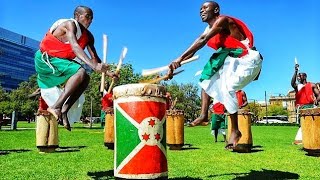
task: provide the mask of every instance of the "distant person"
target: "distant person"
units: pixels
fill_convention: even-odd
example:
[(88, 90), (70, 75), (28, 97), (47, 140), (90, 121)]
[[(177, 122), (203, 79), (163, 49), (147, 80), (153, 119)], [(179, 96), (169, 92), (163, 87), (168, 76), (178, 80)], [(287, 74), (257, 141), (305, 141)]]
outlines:
[(214, 135), (214, 142), (217, 142), (217, 138), (219, 133), (223, 135), (224, 141), (226, 143), (227, 143), (226, 136), (227, 121), (227, 117), (225, 113), (226, 111), (224, 105), (218, 102), (219, 103), (215, 103), (212, 107), (211, 122), (211, 134)]
[(171, 109), (173, 104), (172, 97), (170, 92), (166, 92), (166, 97), (165, 95), (166, 99), (166, 110), (170, 110)]
[[(108, 72), (109, 65), (102, 63), (96, 52), (94, 45), (94, 37), (88, 29), (93, 19), (93, 12), (89, 7), (83, 6), (78, 6), (74, 11), (74, 19), (61, 19), (55, 22), (51, 27), (40, 44), (40, 50), (37, 51), (35, 55), (35, 69), (38, 74), (37, 79), (38, 84), (41, 89), (41, 94), (43, 94), (43, 90), (53, 88), (65, 84), (63, 90), (56, 100), (51, 105), (47, 102), (49, 106), (48, 111), (58, 120), (62, 120), (65, 128), (71, 130), (67, 114), (72, 105), (76, 102), (88, 86), (90, 78), (83, 67), (74, 59), (77, 58), (92, 68), (95, 72), (106, 72), (107, 75), (111, 77), (116, 77), (114, 73)], [(90, 57), (84, 52), (85, 47), (88, 50)], [(45, 100), (51, 98), (42, 95)]]
[(241, 109), (246, 106), (248, 105), (247, 97), (245, 92), (243, 90), (240, 90), (236, 91), (237, 101), (238, 99), (238, 105), (239, 109)]
[(200, 16), (203, 22), (208, 24), (204, 31), (192, 44), (187, 50), (169, 65), (170, 69), (168, 72), (169, 78), (171, 78), (174, 70), (181, 66), (181, 62), (192, 57), (195, 53), (206, 45), (206, 44), (216, 50), (204, 68), (200, 80), (200, 85), (202, 89), (201, 97), (202, 101), (201, 110), (201, 115), (191, 123), (194, 127), (195, 126), (208, 119), (208, 111), (210, 99), (210, 95), (216, 102), (222, 103), (230, 114), (232, 126), (231, 135), (228, 144), (233, 144), (227, 148), (234, 148), (238, 142), (241, 136), (241, 132), (238, 129), (237, 117), (238, 105), (236, 95), (236, 90), (240, 90), (250, 83), (251, 81), (256, 80), (260, 72), (262, 64), (262, 58), (260, 54), (253, 46), (253, 35), (245, 24), (241, 21), (235, 18), (228, 16), (220, 15), (220, 8), (217, 2), (211, 1), (207, 1), (200, 7)]
[[(309, 82), (307, 82), (307, 74), (302, 72), (298, 73), (299, 65), (297, 64), (295, 65), (295, 69), (291, 82), (291, 86), (294, 88), (296, 95), (295, 94), (296, 105), (299, 109), (310, 108), (314, 107), (314, 105), (318, 105), (318, 104), (320, 100), (320, 95), (318, 87), (313, 83)], [(295, 82), (298, 81), (298, 83)]]
[[(298, 73), (299, 67), (298, 63), (295, 65), (295, 69), (291, 82), (291, 86), (294, 88), (295, 92), (295, 99), (297, 110), (297, 114), (299, 114), (299, 110), (301, 109), (312, 108), (318, 105), (318, 104), (320, 100), (320, 95), (318, 87), (314, 84), (310, 82), (307, 82), (307, 74), (302, 72)], [(294, 144), (301, 144), (302, 142), (302, 138), (301, 127), (300, 127), (297, 134), (295, 139)], [(297, 118), (298, 122), (299, 124), (300, 122), (300, 117)], [(298, 83), (295, 82), (298, 81)]]

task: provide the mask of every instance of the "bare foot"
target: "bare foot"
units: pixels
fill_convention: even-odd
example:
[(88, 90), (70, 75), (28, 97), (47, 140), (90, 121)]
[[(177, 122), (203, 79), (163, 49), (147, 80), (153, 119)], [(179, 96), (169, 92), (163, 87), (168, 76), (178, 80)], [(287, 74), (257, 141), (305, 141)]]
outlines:
[(193, 127), (199, 125), (204, 121), (207, 120), (207, 116), (206, 116), (202, 114), (188, 125), (190, 126), (188, 127)]
[(61, 115), (62, 119), (62, 120), (64, 128), (68, 130), (69, 131), (71, 131), (71, 127), (68, 120), (67, 113), (62, 113), (62, 117)]
[(48, 110), (47, 111), (51, 113), (56, 119), (58, 121), (59, 118), (60, 120), (61, 114), (61, 109), (54, 109), (50, 107), (46, 109)]
[(224, 147), (227, 149), (234, 149), (236, 146), (238, 142), (242, 135), (240, 131), (239, 130), (236, 130), (232, 131), (228, 142), (226, 146)]

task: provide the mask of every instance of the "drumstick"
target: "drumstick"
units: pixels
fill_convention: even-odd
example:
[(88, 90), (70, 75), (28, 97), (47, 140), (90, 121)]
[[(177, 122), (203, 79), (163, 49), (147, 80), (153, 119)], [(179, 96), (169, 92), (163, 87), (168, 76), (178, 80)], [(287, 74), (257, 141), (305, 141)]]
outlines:
[[(120, 56), (118, 64), (116, 69), (115, 74), (118, 74), (120, 70), (123, 60), (125, 57), (127, 53), (127, 50), (129, 50), (125, 47), (124, 47)], [(114, 84), (114, 79), (112, 79), (112, 81), (109, 87), (108, 92), (109, 93), (111, 93), (112, 88)]]
[[(169, 66), (162, 66), (164, 67), (160, 67), (151, 69), (142, 70), (142, 76), (146, 76), (158, 73), (162, 71), (169, 70)], [(195, 55), (197, 56), (194, 56), (181, 62), (181, 65), (191, 62), (199, 58), (199, 55)]]
[[(297, 58), (295, 56), (295, 64), (298, 64)], [(299, 72), (299, 67), (297, 68), (298, 70)]]
[[(106, 63), (107, 47), (107, 35), (103, 34), (103, 63)], [(101, 77), (100, 92), (103, 92), (104, 91), (105, 81), (105, 72), (102, 72)]]
[[(147, 83), (154, 84), (166, 79), (170, 76), (166, 75), (155, 79), (143, 81), (139, 83)], [(184, 71), (185, 70), (181, 70), (179, 71), (178, 71), (172, 74), (173, 76), (178, 74)]]

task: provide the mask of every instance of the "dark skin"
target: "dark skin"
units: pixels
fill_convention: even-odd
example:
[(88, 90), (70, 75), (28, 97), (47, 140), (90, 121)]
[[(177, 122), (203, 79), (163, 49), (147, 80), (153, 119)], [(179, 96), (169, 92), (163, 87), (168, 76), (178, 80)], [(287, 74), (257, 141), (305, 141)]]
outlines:
[[(298, 87), (296, 81), (296, 80), (300, 83), (304, 85), (307, 83), (307, 77), (306, 73), (298, 73), (299, 67), (299, 65), (297, 64), (295, 65), (295, 69), (291, 82), (291, 86), (294, 88), (295, 92), (298, 92)], [(317, 87), (313, 82), (311, 86), (315, 97), (314, 102), (315, 105), (318, 105), (320, 101), (320, 92), (318, 87)]]
[[(114, 73), (108, 72), (109, 65), (102, 63), (100, 59), (97, 54), (96, 50), (94, 46), (94, 38), (92, 34), (88, 31), (89, 39), (89, 43), (86, 48), (89, 52), (90, 58), (79, 45), (76, 37), (77, 29), (75, 23), (71, 20), (63, 23), (57, 27), (52, 34), (58, 39), (63, 42), (69, 42), (74, 52), (79, 59), (88, 65), (96, 72), (106, 72), (107, 75), (112, 78), (119, 78)], [(89, 83), (90, 77), (86, 72), (84, 68), (80, 68), (77, 73), (70, 77), (67, 81), (65, 85), (62, 93), (54, 105), (48, 108), (48, 111), (55, 116), (58, 120), (62, 120), (64, 127), (70, 131), (71, 129), (70, 125), (68, 120), (67, 113), (71, 107), (86, 89)], [(86, 7), (77, 7), (74, 15), (74, 19), (78, 22), (82, 30), (87, 29), (90, 25), (93, 19), (93, 13), (91, 9)]]
[[(200, 9), (200, 16), (203, 22), (208, 24), (209, 29), (201, 34), (193, 43), (190, 47), (169, 65), (170, 70), (168, 72), (168, 77), (172, 78), (173, 71), (181, 66), (181, 62), (191, 57), (199, 50), (206, 45), (210, 38), (211, 38), (219, 33), (223, 33), (233, 37), (239, 41), (245, 40), (246, 37), (242, 31), (238, 28), (233, 20), (225, 16), (220, 16), (220, 8), (216, 3), (212, 2), (205, 2)], [(238, 128), (237, 118), (237, 113), (235, 113), (230, 115), (232, 125), (231, 134), (229, 139), (227, 148), (231, 148), (235, 147), (241, 136), (241, 134)], [(209, 95), (202, 89), (201, 96), (202, 100), (201, 111), (201, 115), (191, 123), (194, 125), (198, 125), (205, 120), (208, 119), (208, 109), (210, 101)]]

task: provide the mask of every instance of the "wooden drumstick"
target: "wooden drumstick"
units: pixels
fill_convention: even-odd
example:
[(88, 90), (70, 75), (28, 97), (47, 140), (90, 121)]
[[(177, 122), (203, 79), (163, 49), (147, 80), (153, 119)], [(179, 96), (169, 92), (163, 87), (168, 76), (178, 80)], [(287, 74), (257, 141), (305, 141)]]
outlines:
[[(147, 83), (154, 84), (159, 82), (163, 80), (165, 80), (170, 76), (166, 75), (155, 79), (148, 80), (140, 82), (141, 83)], [(181, 70), (176, 72), (175, 72), (172, 74), (173, 76), (178, 74), (184, 71), (185, 70)]]
[[(168, 70), (169, 70), (169, 66), (162, 66), (164, 67), (160, 67), (151, 69), (142, 70), (142, 76), (146, 76), (156, 74), (163, 71)], [(182, 65), (193, 61), (198, 59), (199, 57), (199, 55), (195, 55), (197, 56), (194, 56), (181, 62), (180, 64)]]
[[(103, 63), (106, 63), (107, 49), (107, 35), (103, 34)], [(102, 72), (101, 77), (100, 92), (103, 92), (105, 87), (104, 88), (105, 84), (105, 72)]]
[[(122, 66), (123, 60), (125, 57), (127, 53), (127, 50), (129, 50), (125, 47), (124, 47), (120, 56), (119, 60), (115, 73), (118, 74), (119, 74), (121, 66)], [(111, 93), (112, 88), (114, 84), (114, 79), (112, 79), (112, 81), (108, 89), (108, 93)]]

